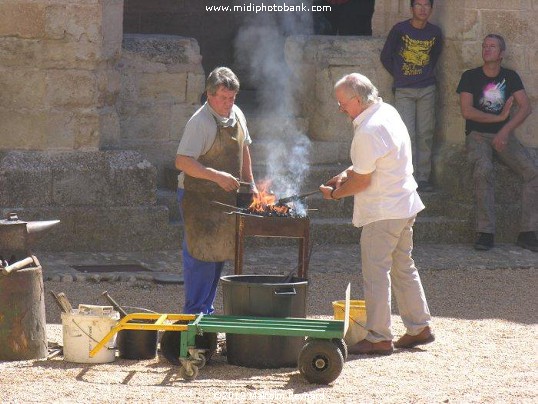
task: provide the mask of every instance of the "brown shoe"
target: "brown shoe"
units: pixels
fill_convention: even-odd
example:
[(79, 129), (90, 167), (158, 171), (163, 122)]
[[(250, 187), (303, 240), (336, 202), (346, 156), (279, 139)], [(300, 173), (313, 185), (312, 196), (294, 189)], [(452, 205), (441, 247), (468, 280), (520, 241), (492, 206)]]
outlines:
[(353, 355), (370, 354), (389, 355), (393, 353), (393, 346), (392, 341), (388, 340), (375, 343), (373, 343), (365, 339), (363, 339), (356, 344), (348, 347), (348, 353)]
[(435, 340), (435, 336), (432, 332), (430, 327), (426, 326), (418, 335), (412, 336), (408, 334), (404, 334), (400, 339), (398, 339), (394, 345), (397, 348), (412, 348), (421, 345), (427, 344), (432, 342)]

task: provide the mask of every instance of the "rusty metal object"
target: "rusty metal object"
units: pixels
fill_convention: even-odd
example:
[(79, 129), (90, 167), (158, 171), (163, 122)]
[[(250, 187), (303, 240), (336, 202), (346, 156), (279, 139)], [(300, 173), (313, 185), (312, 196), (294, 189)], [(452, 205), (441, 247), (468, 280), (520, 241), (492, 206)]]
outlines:
[(310, 232), (310, 220), (306, 217), (302, 218), (284, 217), (257, 217), (254, 215), (237, 215), (236, 217), (236, 235), (235, 264), (234, 273), (238, 275), (242, 274), (243, 267), (244, 241), (245, 237), (250, 236), (269, 237), (292, 238), (299, 239), (298, 277), (306, 279), (309, 265), (309, 256), (308, 251)]
[(34, 264), (34, 260), (32, 256), (19, 261), (5, 267), (2, 267), (2, 273), (5, 275), (9, 275), (12, 271), (16, 271), (24, 268), (30, 266), (28, 265)]
[(31, 252), (31, 247), (37, 237), (58, 223), (59, 220), (48, 221), (28, 222), (20, 220), (15, 213), (9, 213), (5, 220), (0, 220), (0, 260), (3, 274), (8, 276), (0, 276), (0, 360), (18, 360), (39, 359), (47, 357), (46, 322), (42, 268), (38, 260)]
[(0, 255), (5, 259), (9, 258), (10, 261), (19, 257), (25, 257), (30, 255), (31, 247), (37, 240), (42, 235), (48, 230), (60, 222), (59, 220), (43, 221), (34, 221), (28, 222), (20, 220), (16, 213), (11, 212), (7, 216), (5, 220), (0, 220)]
[(26, 268), (13, 272), (8, 276), (0, 276), (0, 361), (7, 361), (37, 359), (45, 358), (48, 354), (46, 332), (46, 323), (43, 280), (41, 266)]

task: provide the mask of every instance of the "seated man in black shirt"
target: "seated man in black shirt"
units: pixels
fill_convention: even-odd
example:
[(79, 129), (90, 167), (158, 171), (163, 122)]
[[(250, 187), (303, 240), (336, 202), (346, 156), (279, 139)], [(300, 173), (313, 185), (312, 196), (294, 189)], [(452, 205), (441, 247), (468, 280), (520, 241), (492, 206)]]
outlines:
[[(466, 142), (468, 159), (472, 166), (474, 185), (478, 236), (474, 246), (476, 250), (490, 250), (494, 244), (495, 221), (494, 186), (494, 174), (492, 158), (494, 154), (523, 178), (521, 224), (517, 244), (523, 248), (538, 252), (538, 242), (535, 234), (538, 229), (538, 169), (527, 151), (514, 134), (514, 130), (522, 124), (531, 113), (531, 107), (520, 77), (515, 71), (500, 67), (506, 47), (503, 37), (495, 34), (488, 34), (482, 43), (482, 56), (485, 63), (480, 67), (464, 72), (457, 89), (460, 97), (462, 115), (466, 120)], [(517, 111), (510, 118), (510, 109), (514, 102), (518, 105)]]

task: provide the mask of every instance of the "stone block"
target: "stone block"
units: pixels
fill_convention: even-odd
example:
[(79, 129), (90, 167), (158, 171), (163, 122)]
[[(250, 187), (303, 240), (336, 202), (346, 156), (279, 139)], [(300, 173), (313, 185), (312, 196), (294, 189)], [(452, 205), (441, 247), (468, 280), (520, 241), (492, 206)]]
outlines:
[(89, 70), (96, 68), (97, 65), (108, 60), (102, 53), (102, 47), (100, 43), (92, 42), (85, 36), (81, 36), (78, 41), (59, 41), (51, 40), (45, 41), (39, 46), (35, 47), (38, 65), (44, 68), (88, 69)]
[[(120, 115), (121, 135), (123, 139), (128, 139), (132, 141), (151, 143), (170, 139), (171, 112), (169, 103), (161, 103), (159, 104), (151, 104), (146, 108), (141, 104), (123, 104), (120, 110)], [(124, 113), (129, 110), (128, 114)]]
[[(480, 15), (477, 9), (472, 10), (466, 9), (463, 14), (463, 40), (468, 41), (476, 41), (481, 40), (480, 35)], [(452, 39), (457, 39), (457, 33), (456, 33)]]
[(169, 140), (176, 144), (176, 149), (181, 138), (187, 122), (200, 106), (196, 104), (176, 104), (171, 106), (171, 124)]
[(110, 108), (101, 110), (99, 132), (100, 130), (99, 143), (99, 148), (104, 150), (111, 149), (119, 149), (121, 144), (120, 133), (120, 125), (119, 116), (115, 108)]
[[(71, 144), (71, 149), (78, 150), (98, 150), (100, 143), (101, 116), (97, 108), (92, 108), (90, 109), (81, 109), (73, 111), (71, 118), (68, 123), (67, 129), (69, 138), (65, 139)], [(47, 148), (54, 148), (50, 146)]]
[(132, 63), (136, 62), (142, 64), (147, 70), (141, 69), (142, 66), (138, 66), (139, 71), (149, 72), (153, 69), (166, 67), (171, 69), (181, 66), (183, 71), (187, 68), (191, 68), (197, 72), (201, 72), (201, 58), (198, 44), (195, 39), (172, 35), (125, 34), (123, 38), (123, 51), (125, 56), (132, 59)]
[(60, 114), (57, 113), (53, 114), (40, 111), (24, 111), (2, 108), (0, 111), (0, 121), (3, 123), (0, 126), (0, 149), (6, 150), (13, 149), (43, 149), (45, 142), (45, 134), (50, 132), (54, 125), (51, 121), (58, 119)]
[(89, 108), (98, 106), (97, 102), (99, 97), (95, 72), (84, 70), (51, 70), (46, 71), (46, 94), (45, 105), (49, 107)]
[(201, 97), (205, 90), (205, 77), (203, 73), (188, 72), (187, 85), (185, 97), (185, 102), (192, 104), (199, 104)]
[(102, 12), (101, 29), (103, 40), (103, 56), (108, 59), (118, 59), (121, 53), (123, 37), (123, 26), (124, 4), (124, 0), (104, 0), (102, 3)]
[(25, 69), (6, 69), (0, 76), (0, 88), (2, 88), (2, 95), (0, 98), (0, 107), (19, 109), (41, 109), (45, 103), (46, 97), (47, 73), (44, 71)]
[(0, 162), (0, 186), (2, 190), (0, 193), (0, 207), (18, 208), (23, 207), (48, 206), (52, 204), (52, 196), (50, 191), (52, 188), (52, 172), (50, 167), (43, 161), (38, 159), (36, 160), (29, 158), (27, 154), (19, 152), (10, 152), (2, 155)]
[(486, 0), (476, 0), (476, 8), (482, 9), (505, 10), (526, 10), (531, 9), (531, 5), (530, 0), (505, 0), (501, 2), (493, 2)]
[(131, 151), (108, 151), (99, 152), (8, 152), (3, 155), (0, 165), (1, 181), (7, 196), (2, 199), (4, 207), (68, 206), (123, 206), (154, 205), (156, 200), (156, 169), (138, 153)]
[(46, 5), (42, 3), (30, 1), (20, 0), (17, 1), (10, 0), (2, 2), (2, 9), (0, 13), (0, 36), (13, 36), (23, 38), (41, 38), (45, 37), (46, 27), (46, 12), (45, 14)]
[(187, 73), (180, 73), (172, 74), (165, 72), (161, 73), (145, 73), (138, 75), (138, 87), (139, 85), (138, 95), (141, 100), (165, 100), (178, 103), (185, 102), (187, 85)]
[(518, 6), (509, 10), (481, 10), (481, 29), (484, 37), (488, 33), (501, 33), (507, 42), (508, 49), (510, 49), (510, 44), (529, 45), (534, 44), (537, 34), (537, 30), (535, 21), (536, 17), (535, 13), (522, 14)]
[(4, 213), (15, 211), (23, 221), (60, 219), (60, 223), (47, 232), (46, 237), (42, 237), (35, 245), (38, 251), (145, 251), (172, 249), (180, 245), (180, 228), (168, 224), (168, 210), (165, 206), (97, 207), (56, 207), (5, 209), (0, 209)]

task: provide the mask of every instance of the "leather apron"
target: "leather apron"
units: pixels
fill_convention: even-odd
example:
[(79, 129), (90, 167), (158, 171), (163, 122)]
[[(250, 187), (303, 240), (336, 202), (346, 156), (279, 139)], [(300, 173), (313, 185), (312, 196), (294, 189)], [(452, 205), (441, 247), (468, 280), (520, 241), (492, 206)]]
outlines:
[[(218, 262), (235, 259), (235, 215), (225, 215), (230, 210), (210, 202), (216, 201), (236, 206), (237, 192), (227, 192), (215, 183), (208, 180), (196, 178), (185, 174), (184, 185), (185, 192), (183, 202), (185, 232), (187, 248), (190, 255), (198, 260), (210, 262)], [(238, 119), (237, 118), (235, 127), (223, 127), (217, 121), (217, 131), (215, 140), (208, 152), (199, 158), (198, 162), (205, 166), (229, 173), (237, 178), (241, 178), (242, 156), (244, 133)]]

